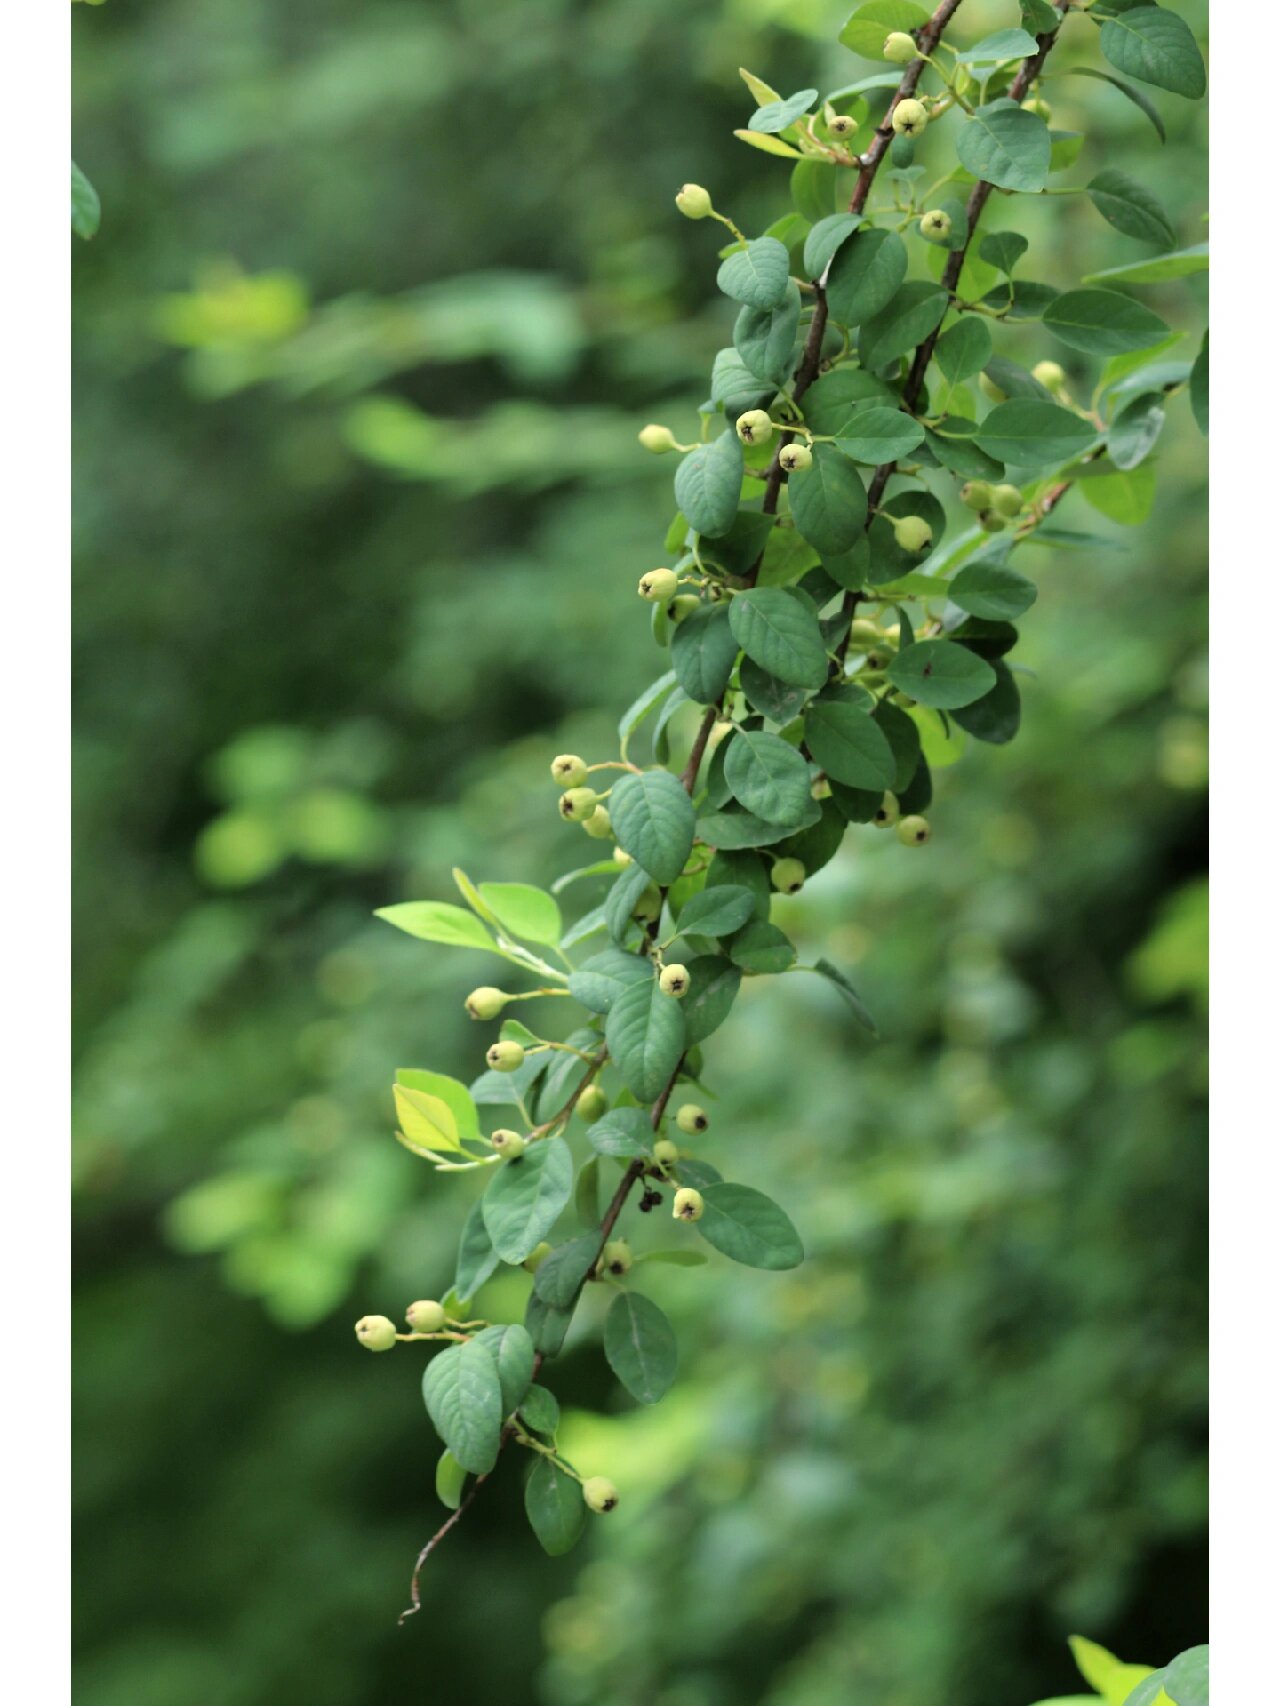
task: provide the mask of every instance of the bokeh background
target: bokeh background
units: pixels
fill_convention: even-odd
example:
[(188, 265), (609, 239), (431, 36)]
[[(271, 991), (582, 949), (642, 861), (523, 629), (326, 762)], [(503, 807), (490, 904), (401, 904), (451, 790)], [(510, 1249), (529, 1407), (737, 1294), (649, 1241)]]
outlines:
[[(933, 844), (918, 854), (866, 831), (787, 908), (787, 926), (851, 970), (885, 1038), (871, 1044), (816, 978), (749, 990), (708, 1052), (721, 1097), (709, 1156), (785, 1200), (813, 1254), (794, 1275), (668, 1270), (653, 1288), (679, 1325), (683, 1377), (652, 1413), (630, 1406), (603, 1368), (590, 1309), (557, 1370), (575, 1460), (620, 1482), (625, 1503), (566, 1559), (545, 1561), (525, 1527), (511, 1464), (427, 1573), (428, 1614), (397, 1630), (413, 1553), (440, 1518), (416, 1356), (359, 1352), (350, 1321), (445, 1287), (468, 1187), (433, 1174), (392, 1142), (388, 1080), (400, 1064), (472, 1075), (479, 1046), (460, 999), (490, 964), (412, 942), (370, 919), (376, 904), (449, 894), (454, 862), (481, 878), (548, 881), (584, 851), (556, 816), (545, 762), (560, 749), (607, 753), (618, 711), (662, 666), (631, 588), (660, 552), (672, 467), (634, 444), (650, 417), (686, 432), (733, 313), (713, 292), (715, 233), (675, 216), (673, 189), (697, 178), (750, 229), (782, 210), (787, 168), (733, 141), (751, 106), (735, 73), (744, 64), (782, 88), (840, 85), (872, 69), (833, 42), (847, 8), (820, 0), (309, 0), (115, 0), (75, 14), (76, 154), (103, 195), (102, 233), (74, 253), (76, 398), (78, 1655), (82, 1706), (368, 1706), (419, 1698), (566, 1706), (1013, 1706), (1078, 1687), (1063, 1639), (1077, 1629), (1152, 1664), (1204, 1637), (1205, 454), (1184, 396), (1173, 403), (1149, 525), (1126, 533), (1071, 497), (1062, 520), (1106, 535), (1106, 546), (1027, 555), (1042, 590), (1019, 655), (1037, 671), (1014, 747), (971, 747), (939, 780)], [(1182, 243), (1203, 237), (1205, 113), (1159, 93), (1169, 143), (1106, 84), (1067, 75), (1047, 85), (1058, 128), (1092, 128), (1075, 180), (1119, 159), (1176, 210)], [(1058, 283), (1145, 252), (1104, 225), (1083, 197), (1027, 206), (1041, 276)], [(1205, 291), (1190, 280), (1146, 295), (1197, 342)], [(971, 38), (1012, 20), (1007, 2), (969, 0)], [(1059, 355), (1044, 334), (1018, 332), (1005, 353)], [(489, 1314), (521, 1307), (516, 1280), (485, 1295)], [(1204, 39), (1207, 4), (1176, 6)]]

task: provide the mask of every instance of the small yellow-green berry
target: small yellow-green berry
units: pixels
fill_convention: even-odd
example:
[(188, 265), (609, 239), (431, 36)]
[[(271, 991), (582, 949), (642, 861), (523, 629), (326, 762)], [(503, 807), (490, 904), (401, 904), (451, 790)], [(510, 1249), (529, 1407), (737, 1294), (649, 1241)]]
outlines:
[(917, 553), (923, 550), (930, 544), (932, 537), (932, 530), (928, 522), (922, 517), (915, 515), (908, 515), (895, 520), (893, 524), (894, 537), (899, 547), (908, 552)]
[(538, 1243), (522, 1261), (521, 1266), (527, 1272), (534, 1273), (551, 1252), (553, 1246), (545, 1240)]
[(573, 754), (561, 754), (554, 758), (550, 767), (552, 777), (562, 789), (576, 788), (586, 783), (589, 768), (580, 756)]
[(685, 965), (674, 963), (664, 967), (659, 978), (659, 986), (663, 993), (678, 1000), (683, 998), (687, 993), (689, 988), (689, 975)]
[(908, 846), (922, 845), (930, 839), (931, 828), (926, 818), (920, 815), (909, 815), (897, 823), (895, 832), (899, 841)]
[(633, 856), (620, 846), (615, 846), (613, 853), (614, 862), (621, 867), (625, 868), (633, 863)]
[(737, 418), (735, 429), (738, 437), (745, 445), (766, 444), (773, 434), (773, 423), (767, 412), (761, 409), (746, 412)]
[(593, 1083), (586, 1086), (580, 1093), (576, 1106), (576, 1112), (585, 1124), (593, 1124), (607, 1111), (609, 1104), (608, 1096), (600, 1086)]
[(523, 1155), (527, 1147), (526, 1139), (519, 1133), (508, 1128), (497, 1128), (492, 1133), (489, 1140), (492, 1147), (502, 1158), (514, 1161)]
[(585, 822), (596, 808), (598, 801), (598, 796), (593, 789), (586, 787), (578, 787), (567, 790), (561, 797), (559, 803), (559, 810), (562, 817), (571, 822)]
[(582, 822), (582, 827), (591, 838), (602, 839), (610, 837), (612, 833), (611, 818), (606, 808), (601, 805), (597, 805), (593, 812)]
[(989, 533), (998, 533), (1006, 529), (1007, 521), (994, 508), (985, 511), (979, 516), (979, 521), (983, 530)]
[(600, 1270), (619, 1277), (630, 1271), (633, 1260), (632, 1253), (629, 1246), (625, 1240), (608, 1241), (603, 1248), (600, 1263)]
[(981, 480), (969, 480), (962, 486), (960, 494), (962, 503), (968, 508), (976, 512), (980, 512), (990, 507), (992, 499), (992, 488), (988, 482)]
[(377, 1352), (393, 1349), (397, 1341), (396, 1327), (390, 1319), (381, 1315), (371, 1315), (360, 1318), (355, 1325), (355, 1333), (360, 1343), (367, 1349)]
[(500, 989), (490, 986), (482, 986), (475, 989), (469, 994), (464, 1003), (465, 1009), (472, 1019), (479, 1021), (491, 1020), (497, 1017), (511, 997)]
[(890, 62), (897, 64), (906, 64), (918, 57), (919, 51), (916, 41), (910, 34), (900, 31), (893, 31), (886, 36), (882, 49), (883, 57)]
[(412, 1303), (406, 1312), (406, 1320), (412, 1331), (422, 1333), (435, 1333), (443, 1328), (446, 1318), (446, 1313), (442, 1304), (435, 1300), (419, 1300)]
[(928, 111), (921, 101), (908, 98), (897, 103), (893, 110), (892, 119), (892, 127), (896, 135), (914, 138), (922, 134), (928, 123)]
[(644, 448), (654, 454), (660, 454), (675, 448), (676, 442), (674, 435), (668, 427), (654, 422), (643, 427), (638, 435), (639, 441)]
[(660, 1139), (654, 1144), (653, 1153), (655, 1160), (661, 1165), (665, 1167), (672, 1165), (679, 1159), (679, 1151), (676, 1145), (669, 1139)]
[(673, 1218), (684, 1221), (693, 1222), (701, 1218), (704, 1211), (704, 1200), (700, 1192), (690, 1187), (683, 1187), (676, 1191), (673, 1201)]
[(900, 809), (896, 796), (891, 792), (886, 792), (882, 797), (881, 803), (874, 816), (873, 821), (876, 828), (886, 829), (892, 827), (899, 821)]
[(641, 577), (637, 589), (641, 597), (652, 602), (665, 603), (671, 600), (676, 594), (679, 582), (676, 574), (670, 569), (663, 567), (650, 571)]
[(585, 1502), (592, 1511), (601, 1514), (610, 1512), (617, 1507), (619, 1497), (616, 1487), (608, 1478), (593, 1475), (582, 1482), (582, 1491)]
[(874, 645), (883, 639), (884, 635), (878, 624), (867, 618), (855, 618), (850, 625), (850, 641), (856, 648), (861, 649), (866, 645)]
[(713, 210), (712, 200), (707, 190), (698, 184), (685, 184), (677, 194), (675, 200), (677, 207), (688, 219), (702, 219), (710, 215)]
[(771, 874), (772, 886), (781, 893), (792, 894), (798, 892), (803, 886), (806, 876), (806, 871), (802, 861), (795, 858), (781, 858), (774, 863)]
[(705, 1132), (709, 1127), (709, 1117), (701, 1106), (694, 1104), (686, 1104), (680, 1108), (676, 1116), (676, 1124), (681, 1131), (688, 1135), (698, 1135)]
[(1032, 370), (1032, 375), (1040, 384), (1048, 389), (1053, 390), (1064, 386), (1066, 377), (1065, 371), (1058, 362), (1051, 360), (1044, 360), (1035, 364)]
[(1013, 518), (1019, 515), (1023, 506), (1023, 497), (1019, 488), (1011, 484), (999, 484), (994, 487), (992, 493), (992, 505), (998, 513), (1007, 518)]
[(486, 1060), (489, 1067), (493, 1070), (501, 1072), (513, 1072), (519, 1069), (525, 1058), (525, 1050), (521, 1044), (513, 1040), (504, 1039), (493, 1043), (486, 1052)]
[(668, 620), (676, 627), (691, 614), (699, 608), (701, 601), (696, 594), (684, 594), (676, 597), (669, 606), (667, 612)]
[(941, 209), (932, 209), (923, 214), (919, 222), (920, 233), (928, 240), (934, 242), (944, 241), (950, 234), (952, 221), (948, 213)]
[(836, 114), (827, 122), (827, 130), (829, 135), (838, 140), (843, 140), (853, 134), (857, 129), (857, 122), (848, 115)]
[(779, 465), (785, 473), (792, 474), (806, 470), (812, 465), (813, 459), (812, 450), (805, 444), (795, 442), (782, 446), (778, 454)]

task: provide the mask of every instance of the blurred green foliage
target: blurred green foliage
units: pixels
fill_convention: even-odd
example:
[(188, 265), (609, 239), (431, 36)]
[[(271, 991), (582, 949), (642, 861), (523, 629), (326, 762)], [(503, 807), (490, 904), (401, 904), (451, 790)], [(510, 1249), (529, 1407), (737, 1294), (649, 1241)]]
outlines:
[[(621, 1485), (625, 1503), (572, 1559), (545, 1561), (511, 1496), (478, 1501), (427, 1587), (429, 1616), (395, 1630), (412, 1554), (436, 1523), (433, 1435), (415, 1415), (413, 1357), (360, 1358), (349, 1320), (444, 1288), (467, 1185), (438, 1178), (391, 1142), (390, 1072), (423, 1064), (469, 1077), (479, 1051), (460, 1002), (484, 963), (415, 945), (370, 919), (383, 902), (449, 894), (449, 870), (542, 882), (582, 859), (544, 773), (553, 751), (605, 749), (619, 710), (659, 667), (631, 593), (669, 514), (669, 469), (634, 446), (643, 419), (689, 427), (701, 373), (727, 330), (706, 233), (673, 216), (673, 188), (695, 176), (746, 225), (772, 217), (785, 168), (737, 145), (743, 63), (784, 87), (846, 81), (867, 68), (832, 43), (840, 6), (740, 0), (694, 9), (665, 0), (378, 0), (363, 6), (183, 0), (77, 9), (76, 153), (103, 197), (103, 229), (76, 254), (77, 1154), (78, 1641), (85, 1706), (377, 1705), (427, 1681), (441, 1696), (623, 1706), (1009, 1706), (1073, 1688), (1068, 1629), (1153, 1663), (1203, 1638), (1205, 462), (1183, 397), (1162, 442), (1154, 520), (1107, 551), (1031, 552), (1042, 593), (1019, 653), (1035, 668), (1015, 749), (970, 748), (939, 780), (934, 843), (918, 855), (865, 840), (786, 905), (803, 944), (852, 966), (886, 1040), (869, 1044), (817, 979), (748, 992), (712, 1048), (725, 1093), (709, 1145), (787, 1204), (813, 1255), (793, 1276), (669, 1270), (655, 1284), (681, 1335), (682, 1381), (652, 1414), (635, 1411), (571, 1342), (560, 1375), (571, 1458)], [(1142, 115), (1101, 83), (1064, 75), (1048, 85), (1058, 126), (1106, 114), (1089, 166), (1131, 153), (1190, 243), (1202, 238), (1204, 115), (1169, 96), (1162, 153)], [(1132, 258), (1132, 247), (1077, 197), (1034, 210), (1048, 280)], [(1144, 294), (1177, 322), (1204, 293), (1194, 280)], [(1010, 20), (997, 0), (970, 0), (974, 36)], [(1207, 4), (1177, 7), (1203, 36)]]

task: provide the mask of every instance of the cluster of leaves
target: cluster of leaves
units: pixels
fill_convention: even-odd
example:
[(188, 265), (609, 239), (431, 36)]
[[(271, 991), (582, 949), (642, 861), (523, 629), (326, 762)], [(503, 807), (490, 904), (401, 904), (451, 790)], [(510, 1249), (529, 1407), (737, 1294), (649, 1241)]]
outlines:
[[(940, 38), (960, 0), (929, 14), (903, 0), (871, 0), (845, 26), (845, 44), (878, 55), (907, 30), (917, 50), (904, 72), (788, 99), (744, 72), (758, 106), (743, 136), (769, 154), (793, 155), (790, 211), (755, 239), (733, 227), (716, 282), (737, 308), (732, 344), (715, 357), (700, 444), (683, 448), (666, 551), (652, 623), (671, 665), (622, 716), (617, 759), (555, 762), (570, 785), (561, 812), (616, 849), (543, 890), (456, 877), (466, 908), (429, 900), (387, 908), (381, 916), (422, 940), (494, 953), (540, 982), (527, 992), (476, 990), (472, 1012), (487, 1019), (513, 1000), (573, 998), (586, 1018), (561, 1041), (507, 1018), (483, 1074), (468, 1087), (439, 1073), (403, 1070), (395, 1087), (403, 1142), (443, 1171), (496, 1169), (463, 1229), (453, 1291), (443, 1302), (458, 1341), (429, 1364), (423, 1394), (446, 1449), (438, 1481), (445, 1501), (460, 1508), (466, 1473), (484, 1477), (513, 1438), (534, 1455), (525, 1508), (549, 1552), (571, 1545), (582, 1524), (581, 1476), (556, 1450), (556, 1402), (535, 1377), (561, 1347), (586, 1284), (618, 1285), (605, 1325), (605, 1355), (626, 1390), (642, 1404), (661, 1398), (675, 1375), (676, 1339), (658, 1306), (626, 1284), (631, 1258), (607, 1259), (610, 1237), (635, 1185), (646, 1213), (667, 1199), (716, 1251), (753, 1267), (784, 1269), (802, 1260), (801, 1242), (782, 1208), (667, 1137), (668, 1103), (680, 1084), (700, 1086), (701, 1046), (727, 1019), (744, 977), (797, 970), (795, 946), (770, 914), (776, 889), (792, 890), (832, 860), (851, 825), (897, 826), (910, 845), (927, 839), (932, 752), (945, 751), (957, 727), (996, 745), (1018, 733), (1021, 698), (1009, 656), (1037, 587), (1007, 560), (1028, 537), (1081, 540), (1049, 519), (1073, 488), (1112, 520), (1138, 521), (1150, 506), (1150, 458), (1171, 395), (1185, 389), (1204, 427), (1208, 353), (1193, 365), (1162, 361), (1171, 329), (1124, 287), (1199, 270), (1203, 251), (1173, 249), (1173, 221), (1137, 181), (1110, 167), (1081, 188), (1112, 226), (1164, 252), (1061, 292), (1015, 275), (1028, 244), (1014, 229), (981, 229), (992, 195), (1045, 194), (1078, 157), (1080, 139), (1050, 131), (1037, 79), (1070, 7), (1024, 0), (1023, 23), (958, 52)], [(1199, 50), (1174, 13), (1114, 2), (1090, 9), (1105, 58), (1125, 75), (1191, 98), (1204, 92)], [(1103, 366), (1088, 405), (1076, 401), (1054, 361), (1029, 371), (998, 352), (993, 328), (1029, 320)], [(468, 1300), (501, 1263), (531, 1266), (535, 1275), (523, 1324), (465, 1323)], [(932, 123), (953, 113), (956, 164), (926, 190), (908, 100)], [(565, 928), (557, 897), (578, 881), (611, 877), (605, 898)], [(691, 750), (672, 760), (672, 718), (688, 704), (702, 708)], [(848, 978), (822, 958), (812, 967), (841, 991), (859, 1023), (871, 1024)], [(575, 1109), (583, 1113), (591, 1153), (578, 1164), (565, 1136)], [(646, 724), (655, 762), (637, 766), (630, 751)], [(681, 210), (705, 218), (710, 199), (686, 186)], [(703, 1253), (684, 1244), (651, 1257), (697, 1262)], [(623, 773), (603, 794), (582, 784), (603, 770)], [(547, 1245), (571, 1206), (581, 1229)], [(869, 201), (886, 157), (890, 202)], [(480, 1110), (502, 1120), (487, 1147)], [(871, 103), (888, 86), (889, 102), (873, 123)], [(1147, 111), (1148, 97), (1104, 74)]]
[(1090, 1694), (1039, 1701), (1036, 1706), (1086, 1706), (1101, 1699), (1108, 1706), (1209, 1706), (1209, 1648), (1205, 1644), (1185, 1650), (1161, 1668), (1122, 1662), (1103, 1647), (1078, 1635), (1070, 1638), (1071, 1651), (1083, 1678), (1096, 1691)]

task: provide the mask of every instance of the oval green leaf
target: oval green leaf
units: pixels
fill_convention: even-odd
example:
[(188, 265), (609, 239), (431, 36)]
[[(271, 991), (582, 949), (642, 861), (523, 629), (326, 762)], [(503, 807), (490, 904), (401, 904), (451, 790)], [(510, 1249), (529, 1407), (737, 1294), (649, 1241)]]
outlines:
[(704, 1212), (696, 1227), (705, 1240), (724, 1255), (744, 1265), (767, 1270), (792, 1269), (803, 1261), (803, 1247), (795, 1228), (785, 1212), (767, 1196), (751, 1187), (728, 1183), (715, 1183), (703, 1188)]
[(667, 887), (678, 878), (693, 846), (695, 814), (692, 802), (677, 778), (668, 771), (657, 768), (638, 774), (628, 773), (614, 784), (607, 806), (617, 840), (654, 882)]
[(602, 1346), (609, 1365), (626, 1390), (640, 1403), (656, 1403), (670, 1387), (676, 1374), (678, 1355), (675, 1334), (667, 1318), (660, 1308), (645, 1296), (628, 1291), (617, 1296), (606, 1315)]

